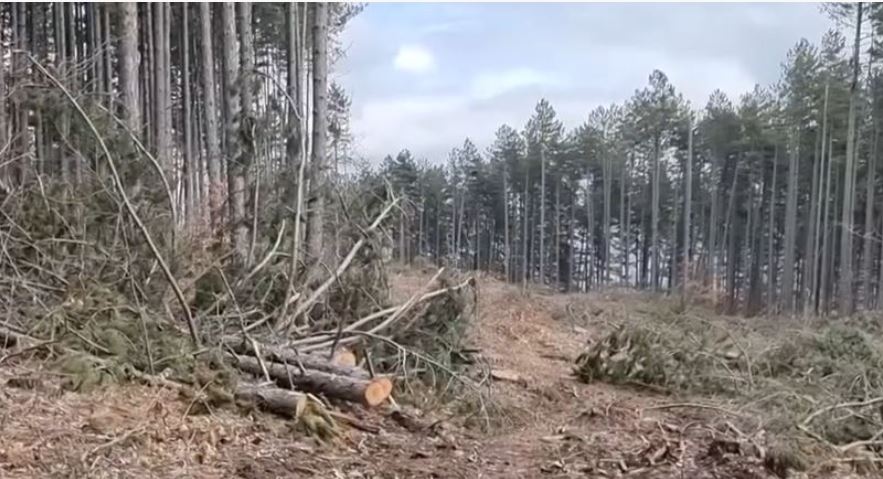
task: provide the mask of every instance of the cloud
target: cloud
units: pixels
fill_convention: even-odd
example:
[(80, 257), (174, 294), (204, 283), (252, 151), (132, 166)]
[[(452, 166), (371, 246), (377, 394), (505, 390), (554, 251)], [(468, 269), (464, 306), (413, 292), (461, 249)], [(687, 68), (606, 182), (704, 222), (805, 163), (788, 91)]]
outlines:
[(417, 45), (405, 45), (400, 47), (394, 59), (393, 65), (398, 70), (415, 74), (422, 74), (430, 72), (435, 69), (435, 59), (431, 52), (424, 47)]
[(736, 103), (740, 94), (751, 90), (756, 82), (766, 86), (778, 79), (781, 64), (789, 47), (803, 36), (816, 41), (832, 24), (813, 4), (600, 5), (447, 3), (381, 4), (373, 4), (344, 31), (344, 43), (351, 46), (336, 71), (353, 98), (353, 128), (358, 152), (376, 160), (405, 147), (433, 161), (443, 161), (448, 151), (469, 136), (481, 149), (491, 144), (494, 131), (502, 122), (521, 129), (541, 96), (549, 99), (568, 128), (578, 126), (595, 105), (626, 101), (637, 89), (645, 87), (652, 69), (664, 70), (673, 84), (697, 109), (703, 108), (710, 93), (719, 87)]
[(402, 148), (409, 148), (421, 155), (431, 151), (435, 154), (439, 154), (455, 146), (450, 142), (460, 134), (453, 132), (462, 127), (456, 120), (462, 118), (467, 106), (467, 99), (457, 95), (431, 96), (427, 94), (401, 97), (386, 97), (365, 101), (354, 117), (353, 123), (356, 145), (360, 149), (375, 158), (379, 158), (386, 154), (393, 154)]
[(499, 96), (505, 93), (531, 86), (546, 85), (556, 85), (560, 83), (554, 76), (529, 68), (524, 67), (492, 72), (483, 72), (476, 76), (472, 82), (471, 89), (473, 96), (479, 99), (487, 99)]

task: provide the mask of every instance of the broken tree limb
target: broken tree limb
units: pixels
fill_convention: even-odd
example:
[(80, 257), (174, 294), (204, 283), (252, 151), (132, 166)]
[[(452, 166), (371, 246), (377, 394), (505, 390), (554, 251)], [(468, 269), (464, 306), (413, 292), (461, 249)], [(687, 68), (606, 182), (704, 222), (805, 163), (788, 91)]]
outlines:
[[(316, 333), (304, 338), (292, 341), (290, 345), (297, 347), (300, 352), (307, 347), (311, 351), (323, 349), (331, 346), (338, 331), (324, 331), (326, 332)], [(371, 314), (360, 319), (342, 329), (342, 336), (350, 336), (355, 332), (365, 325), (401, 310), (407, 303), (395, 306)], [(415, 305), (435, 298), (444, 294), (462, 289), (473, 284), (475, 279), (469, 278), (463, 282), (453, 286), (432, 291), (424, 294), (411, 304), (411, 308)], [(369, 329), (370, 333), (378, 333), (392, 322), (388, 319), (379, 325)], [(343, 341), (338, 344), (344, 345)]]
[(225, 345), (239, 355), (254, 355), (259, 354), (273, 362), (295, 365), (299, 361), (306, 370), (314, 370), (337, 375), (365, 379), (370, 379), (369, 371), (353, 366), (350, 359), (353, 355), (347, 350), (341, 349), (330, 361), (325, 355), (309, 354), (304, 354), (290, 348), (261, 344), (256, 348), (254, 342), (231, 339), (225, 340)]
[(394, 198), (378, 215), (368, 228), (365, 229), (362, 236), (353, 246), (350, 251), (343, 259), (334, 272), (301, 303), (297, 307), (289, 317), (285, 318), (280, 318), (279, 329), (290, 333), (292, 328), (296, 323), (297, 318), (310, 309), (321, 296), (347, 269), (366, 242), (367, 236), (377, 229), (386, 217), (399, 202), (399, 198)]
[[(376, 377), (372, 379), (366, 379), (333, 374), (321, 371), (305, 369), (303, 373), (295, 368), (279, 363), (267, 363), (267, 370), (271, 378), (280, 386), (317, 394), (322, 394), (330, 398), (335, 398), (370, 406), (376, 406), (384, 402), (392, 392), (393, 384), (388, 377)], [(230, 355), (236, 367), (255, 376), (261, 376), (263, 372), (260, 363), (256, 358), (246, 356)]]

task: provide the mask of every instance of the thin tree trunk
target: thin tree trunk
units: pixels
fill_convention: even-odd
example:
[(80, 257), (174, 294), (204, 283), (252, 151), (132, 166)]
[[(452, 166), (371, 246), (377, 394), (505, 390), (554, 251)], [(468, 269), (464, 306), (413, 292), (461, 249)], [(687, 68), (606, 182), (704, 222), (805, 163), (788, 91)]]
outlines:
[(502, 198), (504, 210), (504, 271), (506, 282), (511, 282), (512, 280), (510, 269), (511, 265), (510, 233), (509, 226), (509, 209), (508, 176), (508, 171), (504, 169), (502, 174), (503, 180), (503, 185)]
[(684, 191), (685, 197), (684, 204), (683, 227), (683, 273), (681, 288), (681, 297), (682, 305), (686, 305), (686, 301), (689, 278), (690, 252), (691, 215), (692, 197), (692, 173), (693, 151), (693, 129), (692, 114), (690, 114), (688, 122), (688, 150), (685, 173), (685, 186)]
[(789, 162), (785, 219), (785, 240), (782, 288), (780, 296), (780, 306), (783, 312), (792, 313), (794, 309), (794, 285), (796, 233), (797, 225), (797, 205), (799, 157), (800, 132), (796, 132), (793, 139), (794, 145), (790, 155)]
[(233, 238), (233, 247), (236, 263), (241, 266), (248, 263), (248, 228), (245, 218), (245, 167), (242, 156), (241, 133), (241, 104), (240, 51), (240, 46), (237, 37), (235, 3), (225, 1), (221, 6), (221, 20), (223, 31), (222, 37), (224, 56), (223, 60), (225, 93), (223, 97), (225, 124), (225, 154), (227, 162), (228, 180), (228, 195), (230, 202), (230, 216)]
[[(827, 183), (831, 177), (825, 178), (826, 152), (826, 148), (828, 144), (828, 117), (829, 85), (826, 80), (822, 117), (821, 149), (818, 170), (818, 175), (819, 179), (818, 194), (813, 205), (816, 213), (813, 222), (814, 228), (812, 232), (813, 240), (813, 248), (809, 256), (813, 260), (811, 278), (811, 294), (813, 298), (812, 308), (814, 313), (818, 313), (819, 303), (819, 278), (821, 253), (820, 249), (822, 230), (822, 210), (823, 202), (827, 205), (827, 190), (823, 193), (823, 188), (829, 188)], [(824, 216), (827, 217), (827, 209)]]
[(623, 260), (624, 274), (623, 280), (625, 285), (629, 285), (629, 261), (630, 263), (629, 253), (631, 241), (630, 237), (631, 229), (631, 177), (628, 170), (633, 167), (633, 158), (630, 156), (623, 172), (624, 183), (623, 187), (625, 190), (624, 196), (625, 202), (624, 245), (624, 256)]
[(628, 268), (628, 247), (627, 232), (628, 226), (625, 219), (627, 182), (627, 173), (628, 165), (624, 159), (621, 169), (620, 192), (619, 204), (620, 208), (619, 217), (619, 235), (620, 253), (622, 257), (620, 268), (620, 281), (623, 285), (627, 284)]
[(526, 290), (527, 286), (529, 267), (528, 235), (529, 199), (529, 191), (528, 187), (529, 181), (529, 170), (526, 166), (525, 170), (524, 189), (522, 199), (522, 225), (523, 229), (522, 234), (522, 240), (523, 244), (522, 251), (522, 289)]
[(183, 135), (184, 139), (183, 160), (187, 189), (187, 217), (189, 221), (198, 217), (198, 199), (196, 176), (197, 170), (193, 153), (192, 112), (190, 74), (189, 21), (189, 4), (181, 3), (181, 10), (182, 34), (180, 38), (180, 46), (182, 58), (182, 81)]
[(545, 219), (545, 183), (546, 177), (545, 144), (541, 143), (540, 148), (541, 183), (540, 192), (539, 215), (540, 215), (539, 226), (539, 280), (540, 284), (545, 284), (545, 265), (544, 261), (545, 253), (545, 228), (546, 224)]
[(203, 97), (203, 115), (205, 128), (206, 158), (209, 180), (209, 210), (213, 235), (219, 233), (222, 214), (222, 186), (220, 160), (220, 147), (218, 131), (217, 107), (215, 93), (215, 88), (211, 20), (211, 7), (209, 3), (201, 2), (200, 8), (201, 58), (200, 72), (202, 81)]
[(602, 282), (607, 285), (610, 281), (610, 272), (611, 214), (612, 176), (612, 161), (611, 156), (605, 151), (602, 158), (603, 190), (604, 199), (603, 200), (603, 269)]
[(561, 235), (560, 195), (560, 190), (562, 182), (560, 177), (555, 188), (555, 222), (554, 220), (555, 228), (554, 240), (555, 256), (555, 267), (554, 271), (555, 285), (556, 289), (560, 289), (561, 257), (560, 255), (561, 243), (560, 239)]
[(321, 259), (325, 211), (326, 187), (327, 107), (328, 29), (328, 3), (323, 3), (312, 4), (314, 11), (313, 40), (313, 113), (312, 152), (310, 181), (311, 197), (313, 205), (308, 211), (307, 248), (307, 257), (311, 260), (317, 260)]
[(660, 172), (661, 174), (659, 153), (660, 147), (660, 140), (657, 136), (654, 140), (652, 174), (652, 183), (651, 194), (652, 198), (651, 211), (651, 247), (652, 251), (651, 264), (651, 290), (655, 292), (659, 290), (659, 218), (660, 196)]
[[(239, 241), (245, 241), (241, 236), (249, 234), (246, 218), (245, 206), (250, 202), (243, 197), (248, 195), (252, 201), (256, 201), (256, 175), (254, 167), (256, 144), (256, 125), (254, 107), (254, 77), (255, 61), (254, 38), (252, 22), (252, 4), (247, 2), (236, 3), (240, 38), (241, 38), (240, 53), (241, 69), (240, 73), (242, 110), (242, 115), (240, 127), (241, 149), (241, 155), (238, 164), (238, 174), (237, 183), (241, 183), (236, 193), (240, 197), (234, 197), (234, 209), (239, 220), (236, 232)], [(246, 255), (246, 264), (250, 265), (253, 260), (253, 250), (255, 246), (255, 237), (256, 231), (252, 231), (252, 237)], [(252, 205), (250, 211), (256, 211), (256, 205)]]
[(856, 12), (856, 30), (852, 61), (853, 67), (850, 89), (849, 110), (846, 145), (846, 154), (842, 213), (841, 218), (840, 273), (840, 287), (838, 293), (839, 302), (838, 307), (841, 314), (847, 315), (852, 313), (854, 309), (853, 284), (853, 226), (856, 174), (855, 170), (856, 156), (856, 110), (859, 99), (858, 95), (859, 57), (861, 41), (861, 31), (863, 4), (858, 2)]
[[(777, 258), (778, 254), (775, 248), (776, 216), (776, 202), (778, 163), (778, 145), (775, 145), (773, 161), (772, 183), (771, 188), (768, 223), (767, 270), (767, 303), (768, 307), (778, 310), (777, 305), (776, 291), (777, 285), (776, 277), (777, 265)], [(714, 228), (713, 221), (713, 211), (712, 216), (710, 228)]]
[(133, 132), (140, 133), (141, 125), (140, 102), (138, 91), (138, 66), (140, 62), (140, 54), (138, 48), (138, 27), (137, 4), (133, 2), (119, 3), (121, 24), (120, 31), (119, 54), (118, 58), (120, 89), (122, 100), (121, 104), (123, 111), (121, 116), (125, 119), (128, 128)]
[(157, 159), (164, 170), (170, 171), (170, 142), (171, 121), (169, 103), (168, 79), (170, 74), (169, 67), (165, 60), (165, 53), (168, 49), (169, 39), (165, 34), (165, 17), (164, 12), (167, 5), (163, 2), (153, 3), (153, 22), (155, 46), (153, 50), (154, 56), (154, 69), (155, 77), (154, 84), (155, 92), (154, 96), (155, 142)]
[(803, 254), (805, 259), (804, 262), (803, 274), (804, 278), (801, 290), (803, 295), (802, 308), (804, 314), (810, 314), (812, 309), (811, 306), (814, 300), (814, 294), (813, 285), (815, 280), (814, 275), (814, 264), (819, 257), (811, 255), (816, 248), (815, 243), (815, 232), (817, 228), (816, 218), (817, 216), (817, 200), (819, 196), (820, 186), (820, 180), (819, 167), (822, 162), (821, 158), (820, 149), (823, 149), (824, 141), (820, 136), (819, 132), (816, 138), (816, 144), (813, 153), (812, 176), (812, 182), (810, 200), (810, 207), (807, 219), (807, 230), (805, 246)]
[[(825, 184), (826, 183), (824, 211), (822, 257), (820, 293), (823, 313), (827, 314), (829, 307), (829, 298), (831, 286), (830, 275), (832, 270), (833, 254), (832, 234), (831, 227), (829, 223), (832, 197), (831, 195), (833, 154), (833, 134), (829, 136), (828, 145), (828, 158)], [(834, 210), (836, 213), (836, 204)]]

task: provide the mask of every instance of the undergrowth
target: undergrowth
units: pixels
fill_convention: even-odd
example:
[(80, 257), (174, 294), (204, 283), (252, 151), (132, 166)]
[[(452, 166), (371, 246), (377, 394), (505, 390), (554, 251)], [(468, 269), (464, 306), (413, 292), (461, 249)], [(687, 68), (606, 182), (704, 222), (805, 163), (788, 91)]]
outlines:
[(883, 343), (866, 326), (869, 322), (852, 319), (807, 324), (782, 319), (780, 325), (763, 324), (764, 319), (755, 319), (756, 324), (671, 308), (644, 310), (640, 316), (620, 321), (587, 347), (577, 360), (574, 372), (584, 382), (600, 381), (622, 385), (641, 386), (687, 399), (708, 398), (743, 416), (746, 426), (766, 435), (771, 443), (783, 444), (793, 451), (794, 464), (804, 464), (813, 448), (806, 443), (814, 442), (841, 452), (851, 451), (869, 442), (865, 448), (876, 454), (874, 443), (883, 435), (883, 397)]

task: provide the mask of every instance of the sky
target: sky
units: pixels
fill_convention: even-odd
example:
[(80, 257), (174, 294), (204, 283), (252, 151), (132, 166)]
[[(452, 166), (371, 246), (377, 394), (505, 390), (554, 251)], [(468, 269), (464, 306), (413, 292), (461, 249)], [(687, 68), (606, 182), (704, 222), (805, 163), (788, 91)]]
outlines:
[(492, 144), (495, 130), (504, 123), (522, 131), (539, 98), (549, 99), (568, 129), (580, 125), (595, 106), (622, 103), (646, 83), (652, 70), (661, 69), (695, 109), (703, 108), (710, 93), (719, 88), (734, 100), (755, 86), (776, 83), (788, 49), (803, 37), (817, 44), (826, 30), (835, 26), (820, 10), (818, 4), (630, 4), (372, 3), (347, 26), (341, 41), (346, 54), (334, 68), (334, 79), (352, 95), (351, 127), (356, 154), (375, 162), (406, 147), (417, 157), (436, 163), (446, 160), (448, 152), (469, 137), (482, 151)]

